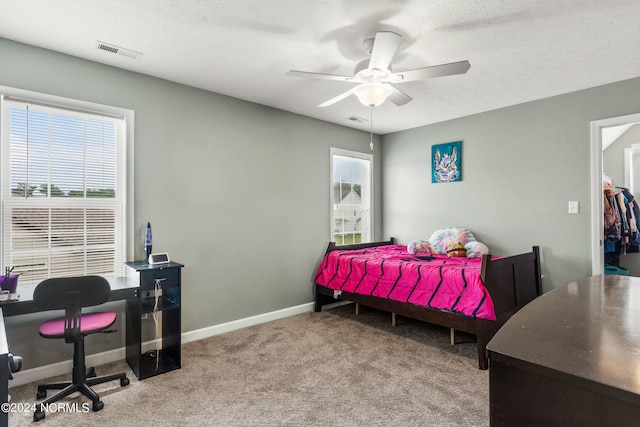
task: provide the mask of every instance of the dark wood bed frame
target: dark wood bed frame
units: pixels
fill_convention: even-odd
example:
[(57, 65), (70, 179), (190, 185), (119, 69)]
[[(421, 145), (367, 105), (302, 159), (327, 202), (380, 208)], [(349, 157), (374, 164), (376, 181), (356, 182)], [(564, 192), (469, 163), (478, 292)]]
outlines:
[[(479, 369), (488, 369), (486, 345), (504, 323), (517, 311), (542, 293), (539, 247), (534, 245), (532, 252), (494, 259), (489, 254), (482, 257), (481, 278), (493, 301), (497, 320), (481, 319), (383, 298), (342, 291), (337, 299), (348, 301), (418, 320), (476, 335)], [(315, 301), (315, 311), (320, 312), (323, 305), (335, 303), (334, 290), (316, 284)], [(329, 243), (326, 253), (336, 250), (351, 250), (395, 244), (392, 237), (389, 241), (337, 246), (335, 242)]]

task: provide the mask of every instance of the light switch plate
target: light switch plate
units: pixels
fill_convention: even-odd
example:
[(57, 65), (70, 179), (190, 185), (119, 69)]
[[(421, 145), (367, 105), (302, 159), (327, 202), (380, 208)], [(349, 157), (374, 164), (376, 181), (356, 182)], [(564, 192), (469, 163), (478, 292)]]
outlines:
[(568, 204), (568, 213), (573, 214), (578, 214), (579, 212), (579, 202), (577, 201), (569, 201)]

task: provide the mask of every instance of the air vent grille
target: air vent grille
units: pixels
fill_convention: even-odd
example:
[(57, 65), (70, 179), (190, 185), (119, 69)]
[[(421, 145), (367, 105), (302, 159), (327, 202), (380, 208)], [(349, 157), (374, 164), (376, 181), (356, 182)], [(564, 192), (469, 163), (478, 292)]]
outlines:
[(96, 46), (97, 49), (104, 52), (118, 55), (133, 59), (138, 59), (144, 54), (128, 49), (124, 48), (108, 43), (97, 41)]
[(363, 123), (368, 122), (368, 120), (357, 116), (351, 116), (346, 118), (346, 120), (347, 120), (358, 123)]

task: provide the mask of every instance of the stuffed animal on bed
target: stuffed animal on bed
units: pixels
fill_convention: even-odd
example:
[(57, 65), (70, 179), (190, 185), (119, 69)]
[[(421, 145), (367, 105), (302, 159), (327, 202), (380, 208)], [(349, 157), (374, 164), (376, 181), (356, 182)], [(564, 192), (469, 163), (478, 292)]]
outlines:
[[(408, 247), (408, 251), (413, 254), (419, 253), (440, 254), (447, 254), (450, 249), (459, 244), (464, 247), (466, 258), (478, 258), (485, 254), (489, 254), (489, 249), (485, 244), (478, 242), (470, 231), (464, 228), (451, 227), (449, 228), (434, 231), (430, 238), (427, 241), (423, 240), (415, 240), (411, 242)], [(458, 247), (458, 254), (463, 252)], [(425, 252), (416, 252), (420, 250)], [(426, 252), (428, 250), (431, 252)]]
[(454, 245), (447, 250), (447, 255), (450, 257), (465, 257), (467, 256), (466, 252), (466, 248), (459, 242), (458, 243)]
[(424, 240), (415, 240), (410, 242), (407, 248), (408, 252), (412, 254), (431, 254), (434, 252), (432, 246), (428, 241)]

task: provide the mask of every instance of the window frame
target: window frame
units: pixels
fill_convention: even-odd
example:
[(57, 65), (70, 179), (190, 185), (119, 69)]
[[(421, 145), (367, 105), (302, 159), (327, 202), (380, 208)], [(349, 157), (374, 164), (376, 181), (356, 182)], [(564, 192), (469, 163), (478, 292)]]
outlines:
[(334, 218), (334, 181), (333, 177), (334, 171), (334, 156), (350, 157), (355, 159), (368, 161), (369, 168), (367, 176), (368, 182), (368, 197), (369, 201), (368, 206), (368, 234), (367, 239), (361, 239), (363, 243), (373, 242), (375, 234), (374, 225), (375, 224), (374, 217), (374, 158), (373, 154), (340, 148), (334, 147), (330, 147), (330, 173), (329, 177), (330, 183), (329, 193), (330, 201), (329, 207), (330, 211), (330, 241), (335, 241), (334, 234), (335, 219)]
[[(52, 95), (4, 86), (0, 86), (0, 172), (4, 186), (5, 179), (9, 179), (9, 156), (8, 137), (6, 142), (4, 136), (8, 134), (9, 123), (3, 118), (8, 117), (9, 103), (15, 100), (42, 106), (43, 107), (63, 110), (106, 117), (118, 117), (123, 119), (123, 151), (121, 157), (117, 161), (117, 174), (124, 174), (124, 183), (120, 186), (125, 192), (122, 201), (122, 213), (124, 217), (122, 223), (122, 236), (124, 244), (122, 259), (123, 263), (128, 260), (130, 255), (134, 253), (134, 235), (133, 231), (134, 211), (134, 156), (134, 111), (128, 109)], [(0, 240), (0, 263), (4, 272), (5, 267), (4, 239)], [(87, 207), (100, 206), (100, 201), (88, 199)], [(56, 198), (49, 198), (50, 207), (58, 207)], [(3, 189), (0, 200), (4, 212), (4, 197), (11, 197), (5, 194)], [(0, 233), (4, 237), (4, 221), (0, 221)]]

